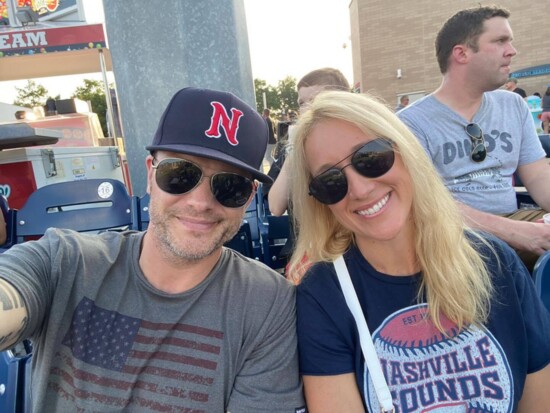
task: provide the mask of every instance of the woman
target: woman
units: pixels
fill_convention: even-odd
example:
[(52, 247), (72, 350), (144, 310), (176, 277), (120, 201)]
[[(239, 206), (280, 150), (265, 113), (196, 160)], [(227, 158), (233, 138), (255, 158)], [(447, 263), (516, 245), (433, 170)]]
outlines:
[(550, 83), (543, 97), (542, 98), (542, 108), (541, 119), (543, 126), (543, 130), (545, 134), (549, 134), (550, 114)]
[[(356, 325), (344, 298), (332, 262), (343, 254), (395, 406), (399, 412), (505, 412), (516, 411), (543, 412), (550, 404), (550, 316), (536, 295), (528, 273), (513, 251), (501, 241), (476, 234), (465, 227), (455, 202), (444, 186), (417, 140), (387, 107), (367, 96), (340, 92), (324, 92), (317, 97), (297, 125), (295, 146), (292, 155), (292, 199), (299, 235), (291, 262), (292, 274), (300, 274), (297, 297), (298, 331), (301, 369), (309, 412), (379, 412), (380, 408), (362, 354)], [(314, 265), (302, 274), (301, 259), (305, 254)]]

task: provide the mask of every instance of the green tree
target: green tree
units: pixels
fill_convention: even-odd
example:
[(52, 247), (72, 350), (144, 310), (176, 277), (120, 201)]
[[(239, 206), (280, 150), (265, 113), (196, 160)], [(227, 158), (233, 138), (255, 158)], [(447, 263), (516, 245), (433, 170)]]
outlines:
[(297, 81), (293, 76), (288, 76), (279, 81), (277, 86), (278, 96), (280, 103), (280, 110), (285, 113), (286, 113), (290, 110), (298, 111), (299, 107), (297, 102), (298, 98), (297, 87), (296, 89)]
[(291, 76), (287, 76), (286, 78), (278, 82), (277, 86), (268, 85), (266, 81), (261, 79), (254, 79), (256, 103), (258, 112), (262, 112), (264, 107), (263, 96), (265, 92), (267, 106), (271, 111), (273, 117), (278, 117), (282, 112), (286, 113), (289, 109), (298, 110), (297, 100), (298, 96), (296, 89), (297, 80)]
[(106, 118), (107, 108), (107, 103), (105, 97), (103, 82), (97, 80), (83, 79), (84, 85), (77, 87), (71, 98), (77, 98), (84, 101), (89, 101), (92, 107), (92, 111), (97, 114), (103, 131), (104, 136), (108, 136), (108, 131)]
[(32, 80), (28, 80), (26, 85), (21, 88), (16, 87), (17, 93), (16, 98), (13, 103), (14, 105), (26, 107), (31, 108), (38, 106), (44, 106), (45, 104), (48, 93), (47, 89), (42, 85), (38, 84)]
[(262, 113), (264, 106), (263, 96), (265, 92), (266, 98), (266, 104), (269, 109), (276, 112), (279, 110), (280, 106), (278, 95), (278, 92), (274, 86), (268, 85), (266, 81), (261, 79), (254, 79), (255, 92), (256, 102), (258, 112)]

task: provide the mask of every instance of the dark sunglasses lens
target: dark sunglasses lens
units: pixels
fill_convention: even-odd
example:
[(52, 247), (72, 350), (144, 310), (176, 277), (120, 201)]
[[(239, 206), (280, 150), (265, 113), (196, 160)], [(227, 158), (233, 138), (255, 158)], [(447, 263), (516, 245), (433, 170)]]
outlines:
[(184, 160), (168, 159), (160, 162), (157, 167), (155, 175), (157, 185), (164, 191), (171, 194), (183, 194), (193, 189), (201, 179), (202, 173), (201, 169), (196, 165)]
[(390, 142), (384, 139), (377, 139), (368, 143), (358, 150), (352, 157), (351, 161), (354, 168), (363, 176), (371, 178), (376, 178), (381, 176), (388, 172), (392, 167), (395, 159), (393, 148)]
[(342, 200), (347, 193), (348, 188), (347, 181), (343, 172), (335, 168), (334, 169), (330, 169), (314, 178), (310, 183), (309, 188), (310, 195), (311, 195), (320, 202), (324, 204), (334, 204)]
[(245, 205), (253, 191), (253, 181), (247, 178), (236, 174), (223, 172), (216, 174), (212, 177), (211, 185), (212, 191), (217, 201), (222, 205), (229, 208), (238, 208)]
[(466, 126), (466, 131), (470, 137), (477, 139), (482, 139), (482, 133), (481, 129), (478, 125), (474, 123), (471, 123)]
[(473, 148), (471, 153), (471, 157), (472, 161), (479, 163), (485, 160), (487, 153), (484, 143), (477, 143)]

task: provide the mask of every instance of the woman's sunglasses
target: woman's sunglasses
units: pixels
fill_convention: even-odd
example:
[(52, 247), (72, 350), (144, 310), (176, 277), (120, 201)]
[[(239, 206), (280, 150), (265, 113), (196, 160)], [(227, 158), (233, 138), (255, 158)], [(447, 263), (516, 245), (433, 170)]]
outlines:
[(479, 163), (485, 160), (487, 153), (485, 142), (482, 130), (476, 123), (471, 123), (465, 126), (466, 132), (470, 138), (472, 144), (472, 148), (470, 156), (471, 160), (477, 163)]
[(346, 195), (348, 191), (348, 184), (343, 169), (350, 165), (361, 175), (368, 178), (376, 178), (381, 176), (388, 172), (393, 166), (395, 157), (392, 143), (388, 140), (383, 138), (379, 138), (365, 144), (345, 159), (351, 156), (351, 163), (340, 168), (332, 167), (313, 178), (309, 185), (309, 194), (322, 203), (330, 205), (340, 202)]
[[(156, 182), (160, 189), (170, 194), (177, 195), (188, 193), (197, 187), (203, 178), (207, 178), (199, 166), (185, 159), (173, 158), (162, 159), (157, 165), (153, 164), (152, 167), (156, 172), (155, 177)], [(228, 172), (219, 172), (209, 177), (211, 190), (216, 200), (225, 207), (230, 208), (238, 208), (244, 206), (248, 200), (254, 189), (254, 185), (253, 180), (237, 174)]]

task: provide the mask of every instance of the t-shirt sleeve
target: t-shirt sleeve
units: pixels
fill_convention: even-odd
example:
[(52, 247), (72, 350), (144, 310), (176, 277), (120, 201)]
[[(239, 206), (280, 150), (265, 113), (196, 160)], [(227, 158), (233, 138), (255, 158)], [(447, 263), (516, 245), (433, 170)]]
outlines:
[[(292, 413), (305, 411), (305, 403), (303, 397), (301, 381), (299, 376), (295, 316), (295, 289), (281, 288), (268, 316), (264, 321), (264, 326), (261, 338), (244, 363), (235, 380), (227, 409), (230, 413), (260, 412), (285, 412)], [(251, 341), (256, 338), (250, 337)]]
[(309, 271), (297, 290), (297, 324), (300, 371), (303, 375), (334, 375), (355, 372), (354, 350), (355, 324), (336, 279), (327, 265), (318, 265), (309, 270)]
[(519, 111), (523, 116), (522, 122), (523, 131), (519, 157), (518, 166), (528, 164), (536, 161), (546, 156), (544, 149), (536, 131), (536, 127), (532, 116), (525, 102), (520, 98), (518, 104), (520, 107)]

